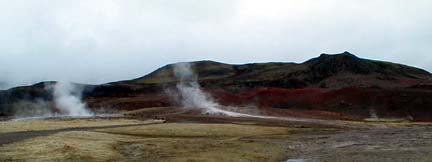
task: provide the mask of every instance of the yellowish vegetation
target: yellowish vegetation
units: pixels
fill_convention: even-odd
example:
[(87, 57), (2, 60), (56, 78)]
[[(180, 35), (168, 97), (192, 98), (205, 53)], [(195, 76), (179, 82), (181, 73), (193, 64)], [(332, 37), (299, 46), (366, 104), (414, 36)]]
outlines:
[(287, 128), (229, 124), (180, 124), (168, 123), (166, 124), (160, 124), (93, 130), (64, 132), (48, 136), (43, 136), (29, 139), (19, 142), (6, 145), (0, 147), (0, 161), (97, 161), (147, 161), (151, 162), (156, 161), (185, 162), (202, 161), (207, 162), (232, 161), (241, 162), (252, 161), (256, 162), (265, 161), (282, 161), (285, 157), (286, 145), (285, 141), (291, 131)]
[(61, 133), (45, 137), (39, 137), (21, 142), (8, 145), (0, 148), (0, 157), (4, 157), (0, 161), (4, 160), (19, 161), (92, 161), (106, 161), (115, 160), (120, 157), (117, 152), (113, 151), (112, 148), (114, 142), (122, 139), (129, 140), (132, 138), (119, 135), (113, 135), (101, 133), (78, 131), (73, 132), (69, 132)]
[(364, 127), (370, 127), (368, 128), (375, 127), (394, 128), (409, 127), (421, 125), (431, 125), (431, 123), (429, 122), (412, 122), (408, 120), (403, 120), (393, 119), (383, 118), (375, 119), (369, 118), (371, 119), (365, 119), (362, 121), (343, 121), (349, 124), (356, 125)]
[(74, 119), (46, 119), (45, 120), (39, 119), (30, 120), (8, 121), (0, 121), (0, 134), (5, 133), (25, 131), (50, 130), (69, 128), (88, 127), (106, 126), (117, 125), (140, 124), (148, 123), (148, 121), (144, 121), (129, 119), (100, 119), (96, 118), (82, 119)]
[(366, 120), (364, 121), (371, 122), (409, 122), (409, 120), (401, 118), (368, 118), (363, 120)]
[(140, 114), (140, 113), (144, 114), (159, 113), (169, 111), (174, 109), (176, 108), (170, 107), (154, 107), (150, 108), (145, 108), (134, 110), (122, 111), (122, 114), (125, 115)]
[(118, 128), (102, 129), (96, 131), (102, 132), (119, 134), (139, 136), (172, 137), (224, 137), (247, 136), (274, 135), (279, 135), (288, 134), (290, 129), (283, 127), (268, 127), (248, 125), (222, 124), (213, 124), (179, 123), (168, 123), (164, 124), (156, 125), (140, 126), (122, 127)]

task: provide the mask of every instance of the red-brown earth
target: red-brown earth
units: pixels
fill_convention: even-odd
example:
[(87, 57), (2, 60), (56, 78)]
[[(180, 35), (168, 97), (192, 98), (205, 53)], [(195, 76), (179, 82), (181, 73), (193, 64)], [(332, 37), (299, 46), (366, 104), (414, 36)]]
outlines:
[[(392, 63), (359, 58), (346, 52), (341, 54), (333, 55), (322, 54), (321, 56), (299, 64), (295, 63), (265, 63), (238, 65), (232, 65), (209, 61), (191, 62), (192, 68), (203, 90), (208, 93), (221, 105), (237, 107), (243, 113), (248, 109), (256, 109), (261, 115), (282, 116), (291, 116), (313, 118), (353, 120), (361, 120), (373, 117), (384, 118), (395, 118), (403, 120), (426, 121), (432, 121), (432, 75), (424, 70), (404, 65)], [(172, 99), (171, 95), (177, 93), (176, 85), (180, 80), (173, 74), (174, 63), (163, 67), (143, 77), (131, 80), (98, 85), (77, 85), (83, 88), (83, 98), (94, 111), (107, 111), (132, 110), (144, 108), (173, 106), (178, 108), (181, 104)], [(52, 94), (43, 87), (49, 84), (54, 84), (54, 82), (49, 82), (27, 87), (20, 87), (0, 92), (0, 116), (11, 116), (19, 107), (15, 104), (23, 100), (28, 101), (42, 100), (50, 102), (52, 98)]]

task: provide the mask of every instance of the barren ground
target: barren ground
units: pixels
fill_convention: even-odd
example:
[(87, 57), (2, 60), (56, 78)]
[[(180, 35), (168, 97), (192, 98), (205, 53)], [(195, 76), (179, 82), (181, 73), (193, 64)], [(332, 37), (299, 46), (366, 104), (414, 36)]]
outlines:
[(119, 118), (63, 119), (43, 119), (0, 122), (0, 161), (147, 161), (151, 162), (158, 161), (216, 161), (251, 162), (249, 161), (265, 162), (270, 161), (281, 162), (289, 160), (294, 161), (386, 161), (391, 162), (404, 161), (432, 161), (432, 125), (428, 123), (388, 122), (356, 122), (316, 120), (294, 120), (247, 118), (234, 118), (230, 117), (201, 115), (195, 112), (168, 108), (153, 108), (124, 113), (124, 117)]

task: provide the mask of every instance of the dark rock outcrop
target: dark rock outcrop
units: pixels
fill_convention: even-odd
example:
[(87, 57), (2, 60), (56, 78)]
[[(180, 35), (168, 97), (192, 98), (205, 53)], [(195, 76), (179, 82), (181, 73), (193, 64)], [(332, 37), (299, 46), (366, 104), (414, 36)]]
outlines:
[[(338, 54), (323, 54), (316, 58), (311, 59), (302, 63), (283, 63), (277, 62), (236, 65), (227, 64), (211, 61), (205, 61), (191, 62), (191, 66), (200, 84), (206, 91), (211, 93), (219, 102), (229, 105), (239, 105), (249, 103), (257, 104), (262, 107), (270, 107), (284, 109), (300, 109), (307, 110), (311, 109), (339, 113), (354, 116), (359, 113), (361, 117), (366, 117), (371, 109), (387, 116), (411, 116), (415, 119), (424, 120), (432, 120), (432, 111), (427, 107), (432, 107), (431, 102), (428, 98), (432, 98), (430, 85), (432, 84), (432, 75), (427, 71), (417, 68), (399, 64), (360, 58), (348, 52)], [(174, 74), (174, 63), (163, 67), (145, 76), (135, 79), (98, 85), (82, 85), (84, 90), (83, 97), (92, 108), (109, 107), (117, 109), (129, 109), (158, 106), (169, 106), (173, 104), (166, 92), (167, 89), (173, 89), (178, 81)], [(19, 87), (4, 91), (0, 91), (0, 115), (6, 116), (13, 114), (13, 104), (22, 100), (53, 100), (50, 92), (44, 87), (55, 82), (48, 82), (25, 87)], [(245, 93), (258, 91), (262, 93), (245, 97), (241, 95)], [(279, 90), (262, 91), (262, 88), (275, 88)]]

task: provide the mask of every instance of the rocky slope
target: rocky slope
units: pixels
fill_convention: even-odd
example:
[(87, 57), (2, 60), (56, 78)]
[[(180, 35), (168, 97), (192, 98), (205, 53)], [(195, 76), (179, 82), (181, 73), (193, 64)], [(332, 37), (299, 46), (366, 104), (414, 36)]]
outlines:
[[(432, 75), (428, 72), (418, 68), (387, 62), (364, 59), (349, 53), (346, 52), (334, 55), (324, 54), (303, 63), (261, 63), (238, 65), (233, 65), (209, 61), (191, 62), (191, 66), (201, 86), (215, 98), (220, 104), (236, 106), (251, 106), (258, 107), (263, 114), (290, 115), (324, 118), (351, 119), (355, 120), (378, 116), (382, 117), (401, 118), (412, 120), (432, 120), (432, 90)], [(135, 109), (147, 107), (170, 106), (176, 105), (167, 94), (167, 89), (174, 89), (178, 81), (173, 71), (174, 63), (163, 67), (143, 77), (126, 81), (116, 82), (95, 86), (84, 86), (84, 98), (92, 109), (104, 108), (121, 109)], [(0, 114), (9, 115), (16, 111), (18, 102), (39, 100), (50, 101), (53, 97), (44, 89), (45, 82), (33, 86), (16, 88), (0, 92)]]

